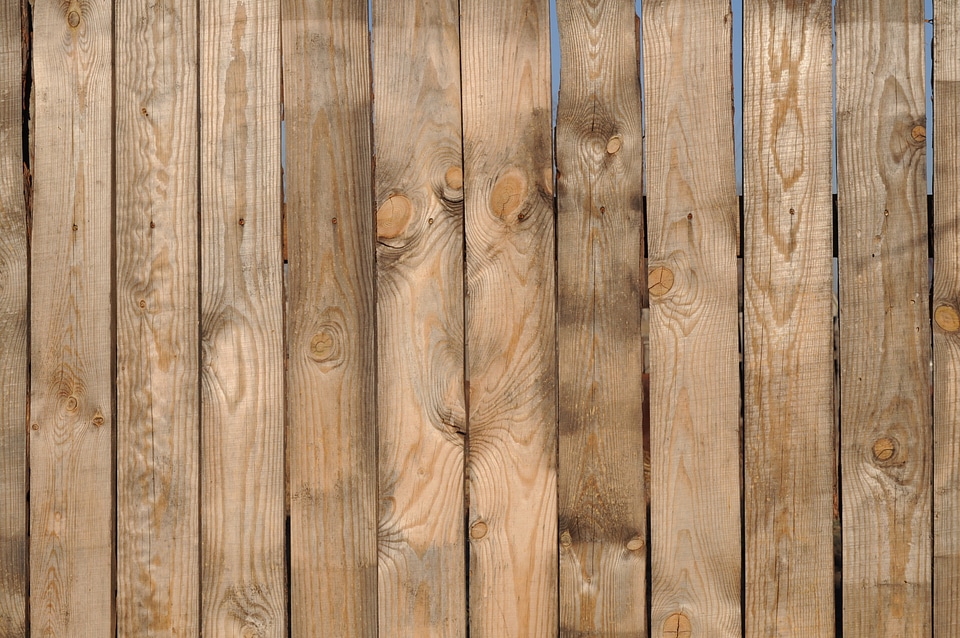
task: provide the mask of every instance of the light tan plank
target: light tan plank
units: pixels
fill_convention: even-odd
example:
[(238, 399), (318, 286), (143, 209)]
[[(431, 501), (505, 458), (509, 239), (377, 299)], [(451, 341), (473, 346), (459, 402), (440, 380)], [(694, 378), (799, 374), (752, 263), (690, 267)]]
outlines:
[(933, 630), (936, 636), (960, 635), (960, 311), (960, 168), (960, 5), (951, 0), (935, 0), (934, 5), (934, 118), (934, 288), (933, 292), (934, 422), (934, 573)]
[(767, 1), (744, 4), (744, 295), (745, 628), (747, 637), (834, 635), (833, 549), (832, 528), (834, 466), (832, 276), (832, 20), (830, 0)]
[(640, 116), (639, 56), (633, 0), (559, 0), (557, 5), (562, 65), (557, 127), (558, 202), (559, 402), (559, 451), (560, 623), (563, 636), (646, 636), (646, 501), (643, 482), (641, 288), (645, 278), (641, 271), (643, 243), (642, 214), (642, 132)]
[(836, 7), (837, 109), (841, 331), (841, 439), (843, 554), (843, 635), (858, 636), (928, 636), (931, 629), (931, 483), (930, 328), (925, 164), (924, 67), (923, 3), (916, 0), (839, 0)]
[(178, 0), (160, 4), (146, 0), (117, 3), (116, 134), (117, 138), (116, 251), (117, 319), (117, 629), (119, 636), (197, 636), (200, 627), (199, 552), (199, 297), (197, 229), (198, 183), (197, 4)]
[(2, 0), (0, 4), (0, 513), (0, 636), (26, 636), (27, 558), (26, 457), (27, 329), (27, 237), (23, 174), (20, 1)]
[(463, 180), (461, 146), (459, 17), (457, 0), (413, 4), (379, 0), (373, 3), (373, 60), (376, 158), (378, 417), (379, 491), (379, 632), (381, 636), (464, 636), (466, 631), (466, 593), (463, 470), (465, 424), (463, 333)]
[(35, 3), (33, 16), (34, 36), (35, 145), (31, 293), (30, 570), (30, 624), (32, 634), (46, 636), (105, 636), (112, 631), (113, 613), (113, 430), (111, 260), (112, 230), (112, 3), (100, 0), (86, 2)]
[(200, 4), (201, 228), (202, 465), (201, 472), (202, 633), (214, 636), (286, 636), (285, 529), (284, 506), (283, 267), (281, 251), (279, 32), (279, 5), (268, 1), (225, 0)]
[(470, 556), (469, 606), (471, 635), (480, 638), (506, 636), (556, 636), (558, 629), (557, 589), (556, 382), (554, 224), (551, 131), (549, 4), (546, 0), (462, 0), (461, 9), (467, 290), (468, 412), (468, 479)]
[(732, 123), (731, 30), (730, 0), (656, 0), (643, 3), (643, 28), (646, 104), (650, 322), (652, 632), (656, 635), (740, 636), (741, 622), (738, 318), (737, 276), (738, 216)]
[(291, 500), (291, 628), (294, 636), (377, 636), (377, 485), (375, 388), (374, 252), (369, 35), (366, 0), (283, 0), (284, 66), (288, 246), (290, 260), (288, 334), (289, 353), (288, 440)]

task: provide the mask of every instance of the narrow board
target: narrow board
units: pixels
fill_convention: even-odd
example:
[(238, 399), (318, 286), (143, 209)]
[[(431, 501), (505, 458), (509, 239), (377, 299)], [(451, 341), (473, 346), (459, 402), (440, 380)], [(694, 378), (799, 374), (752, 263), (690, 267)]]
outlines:
[(26, 456), (27, 332), (27, 237), (23, 171), (22, 102), (21, 73), (21, 6), (19, 0), (0, 0), (0, 345), (0, 481), (0, 620), (0, 636), (26, 636), (27, 560)]
[(468, 415), (469, 583), (470, 634), (477, 638), (508, 636), (556, 636), (558, 631), (557, 582), (558, 573), (556, 447), (557, 440), (556, 349), (553, 176), (552, 167), (549, 3), (545, 0), (461, 0), (461, 19), (465, 188)]
[(283, 0), (285, 122), (286, 126), (286, 208), (290, 267), (288, 307), (288, 452), (290, 496), (291, 630), (294, 636), (372, 637), (377, 635), (377, 467), (376, 444), (374, 211), (372, 198), (371, 91), (367, 0)]
[(34, 4), (33, 62), (35, 101), (30, 345), (30, 633), (40, 636), (106, 636), (112, 632), (114, 535), (113, 401), (112, 220), (112, 57), (113, 3), (105, 0)]
[(935, 0), (934, 5), (934, 52), (933, 69), (934, 91), (934, 238), (933, 341), (934, 387), (934, 565), (933, 633), (937, 636), (960, 635), (960, 5), (951, 0)]
[(930, 332), (926, 185), (923, 3), (916, 0), (839, 0), (836, 7), (837, 105), (840, 300), (841, 304), (841, 433), (843, 573), (843, 632), (853, 636), (929, 636), (932, 614)]
[(646, 636), (646, 502), (643, 477), (641, 300), (643, 233), (642, 206), (642, 138), (638, 48), (634, 0), (559, 0), (557, 6), (562, 65), (557, 125), (558, 214), (557, 233), (559, 328), (559, 439), (560, 627), (562, 636)]
[(197, 4), (176, 0), (160, 5), (149, 0), (117, 3), (116, 45), (116, 155), (117, 449), (117, 632), (119, 636), (196, 636), (200, 628), (199, 511), (199, 297), (197, 228), (198, 192)]
[(643, 4), (649, 254), (650, 346), (652, 634), (724, 637), (741, 635), (741, 549), (739, 435), (740, 404), (737, 279), (738, 215), (733, 136), (731, 58), (731, 9), (729, 0), (655, 0)]
[(834, 471), (832, 268), (832, 8), (830, 0), (805, 0), (793, 3), (757, 2), (744, 4), (744, 398), (745, 628), (747, 637), (790, 635), (831, 636), (834, 632), (833, 551), (832, 523)]
[(466, 593), (463, 470), (465, 424), (463, 310), (463, 185), (460, 98), (459, 19), (458, 0), (442, 0), (415, 6), (390, 0), (373, 1), (373, 75), (375, 90), (377, 297), (379, 520), (379, 632), (381, 636), (464, 636), (466, 632)]
[(201, 318), (201, 547), (201, 630), (204, 635), (285, 636), (287, 613), (285, 567), (283, 327), (283, 264), (281, 252), (279, 5), (265, 0), (226, 0), (200, 3), (200, 54), (199, 59), (201, 135)]

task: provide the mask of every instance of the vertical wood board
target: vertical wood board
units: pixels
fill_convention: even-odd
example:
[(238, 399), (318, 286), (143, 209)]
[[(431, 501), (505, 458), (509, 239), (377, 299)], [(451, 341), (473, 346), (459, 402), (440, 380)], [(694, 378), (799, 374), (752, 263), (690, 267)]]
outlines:
[(35, 145), (31, 288), (30, 521), (30, 632), (45, 636), (107, 635), (113, 628), (114, 499), (113, 494), (113, 317), (111, 297), (112, 213), (112, 3), (98, 0), (80, 3), (35, 3), (33, 16), (34, 36)]
[(379, 509), (379, 633), (383, 636), (464, 636), (466, 632), (466, 592), (463, 461), (466, 426), (464, 392), (463, 283), (463, 185), (460, 100), (459, 13), (456, 0), (415, 4), (379, 0), (373, 3), (373, 75), (375, 90), (376, 196)]
[(509, 635), (556, 636), (557, 626), (556, 341), (553, 192), (550, 81), (549, 4), (546, 0), (462, 0), (461, 8), (466, 250), (466, 309), (469, 394), (468, 399), (468, 529), (470, 548), (470, 634), (479, 638)]
[(288, 323), (289, 378), (288, 388), (291, 556), (291, 631), (295, 636), (377, 636), (377, 509), (374, 242), (372, 180), (370, 65), (367, 2), (363, 0), (310, 2), (303, 0), (283, 1), (284, 69), (288, 246), (290, 261)]
[(0, 635), (13, 637), (26, 635), (27, 574), (26, 439), (25, 429), (27, 384), (27, 236), (23, 172), (20, 1), (4, 0), (0, 4), (0, 345), (0, 483)]
[(286, 636), (285, 528), (284, 510), (283, 264), (281, 250), (279, 31), (279, 6), (273, 2), (228, 0), (200, 4), (201, 224), (201, 320), (201, 487), (202, 631), (204, 635)]
[(841, 441), (843, 548), (843, 634), (858, 636), (927, 636), (931, 629), (931, 479), (930, 334), (925, 154), (923, 5), (913, 0), (840, 0), (836, 7), (839, 246), (841, 318)]
[(960, 4), (947, 0), (937, 0), (934, 4), (934, 114), (934, 279), (933, 302), (934, 426), (934, 565), (933, 633), (937, 636), (960, 635)]
[(641, 271), (643, 246), (642, 207), (642, 130), (640, 118), (639, 54), (633, 0), (594, 0), (579, 2), (560, 0), (557, 6), (562, 62), (557, 127), (558, 210), (559, 396), (559, 454), (560, 612), (561, 636), (603, 635), (646, 636), (646, 504), (643, 479), (641, 293), (646, 274)]
[(199, 299), (197, 227), (198, 193), (197, 5), (179, 0), (167, 3), (127, 2), (117, 3), (116, 137), (117, 433), (117, 633), (121, 636), (196, 636), (200, 629), (199, 495)]
[(745, 628), (747, 637), (782, 635), (831, 636), (834, 631), (833, 552), (832, 524), (834, 471), (831, 170), (832, 82), (831, 1), (815, 0), (790, 3), (775, 1), (747, 3), (744, 7), (744, 219), (744, 324)]
[(649, 253), (650, 341), (652, 632), (678, 635), (739, 636), (741, 632), (741, 597), (738, 323), (737, 263), (738, 217), (732, 121), (731, 28), (733, 19), (729, 0), (657, 0), (643, 5)]

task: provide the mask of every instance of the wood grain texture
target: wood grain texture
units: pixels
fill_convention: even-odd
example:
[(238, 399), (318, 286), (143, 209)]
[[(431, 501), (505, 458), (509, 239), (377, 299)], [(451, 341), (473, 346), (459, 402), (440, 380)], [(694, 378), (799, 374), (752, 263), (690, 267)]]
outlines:
[(558, 569), (556, 460), (556, 343), (553, 185), (551, 139), (549, 4), (546, 0), (462, 0), (461, 9), (467, 292), (466, 311), (469, 391), (468, 402), (468, 477), (470, 557), (469, 603), (471, 635), (480, 638), (506, 636), (557, 636), (557, 584)]
[(960, 168), (960, 5), (949, 0), (935, 0), (934, 5), (934, 104), (934, 287), (933, 291), (934, 437), (934, 565), (933, 633), (937, 636), (960, 635), (960, 311)]
[(843, 633), (855, 636), (927, 636), (931, 629), (931, 476), (930, 333), (925, 162), (923, 3), (912, 0), (838, 0), (836, 9), (837, 107), (840, 299), (841, 303), (841, 442), (843, 553)]
[(202, 422), (201, 477), (202, 633), (214, 636), (286, 636), (283, 327), (283, 266), (281, 250), (279, 31), (280, 8), (276, 2), (226, 0), (200, 4), (201, 226), (201, 376)]
[(21, 54), (20, 1), (2, 0), (0, 4), (0, 513), (0, 636), (26, 636), (27, 567), (26, 444), (27, 344), (27, 292), (28, 282), (26, 214), (23, 188)]
[(112, 3), (100, 0), (78, 3), (35, 3), (34, 12), (35, 151), (31, 289), (30, 572), (30, 632), (44, 636), (103, 636), (112, 632), (113, 612), (113, 393), (112, 386), (113, 342), (111, 290), (112, 216)]
[(744, 4), (744, 273), (744, 327), (745, 627), (747, 637), (834, 635), (833, 551), (832, 526), (834, 470), (832, 275), (832, 47), (831, 0), (768, 0)]
[(463, 187), (460, 98), (459, 15), (457, 0), (412, 3), (378, 0), (373, 3), (373, 59), (376, 159), (378, 418), (379, 491), (379, 632), (381, 636), (464, 636), (466, 632), (466, 593), (463, 470), (465, 423), (463, 309)]
[(729, 0), (656, 0), (644, 3), (643, 12), (646, 101), (650, 340), (652, 634), (656, 635), (741, 636), (741, 606), (738, 321), (737, 263), (738, 217), (732, 122), (731, 33), (732, 17)]
[(557, 125), (558, 206), (557, 237), (559, 328), (559, 445), (560, 627), (563, 636), (646, 636), (646, 502), (643, 479), (641, 294), (643, 237), (642, 218), (642, 138), (638, 51), (633, 0), (559, 0), (557, 6), (562, 66)]
[(117, 3), (116, 133), (117, 437), (117, 629), (119, 636), (197, 636), (200, 627), (199, 498), (199, 298), (197, 226), (198, 192), (197, 5), (179, 0), (160, 3), (149, 0)]
[(291, 627), (293, 636), (377, 636), (377, 517), (375, 292), (369, 31), (366, 0), (284, 0), (283, 5), (287, 204), (288, 244), (290, 264), (288, 320), (289, 382), (288, 387), (291, 555)]

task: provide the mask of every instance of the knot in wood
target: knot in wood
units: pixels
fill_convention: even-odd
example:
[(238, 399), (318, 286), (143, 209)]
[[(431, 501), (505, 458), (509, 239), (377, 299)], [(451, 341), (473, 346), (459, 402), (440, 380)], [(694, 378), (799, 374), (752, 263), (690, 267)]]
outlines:
[(688, 617), (682, 613), (675, 613), (668, 617), (664, 624), (662, 634), (664, 638), (691, 638), (692, 634), (692, 625)]
[(941, 305), (935, 311), (934, 315), (937, 325), (946, 332), (953, 333), (960, 331), (960, 313), (953, 307), (946, 305)]
[(68, 14), (67, 18), (69, 26), (72, 28), (77, 28), (80, 23), (80, 13), (75, 10), (71, 10)]
[(472, 539), (477, 540), (481, 539), (486, 536), (488, 531), (488, 527), (486, 523), (482, 521), (479, 521), (472, 525), (470, 531), (470, 535)]
[(463, 172), (461, 168), (457, 166), (453, 166), (448, 168), (445, 174), (445, 182), (448, 187), (454, 190), (460, 190), (463, 186)]
[(662, 266), (658, 266), (649, 273), (648, 282), (648, 286), (650, 294), (655, 297), (659, 297), (664, 295), (671, 290), (674, 283), (674, 274), (670, 269)]
[(502, 176), (495, 185), (490, 196), (490, 208), (499, 218), (504, 219), (520, 207), (527, 197), (527, 181), (519, 171), (511, 171)]
[(400, 194), (396, 194), (389, 197), (379, 208), (376, 215), (377, 235), (379, 239), (393, 239), (405, 232), (413, 215), (413, 204), (409, 198)]
[(914, 141), (919, 143), (926, 141), (926, 134), (925, 127), (917, 125), (913, 127), (911, 131), (911, 135)]
[(567, 548), (572, 545), (572, 537), (569, 531), (563, 531), (560, 537), (560, 543), (562, 547)]
[(330, 331), (326, 330), (322, 330), (315, 334), (311, 341), (310, 348), (310, 356), (315, 360), (319, 362), (325, 362), (335, 358), (337, 349), (335, 335)]
[(611, 155), (615, 154), (621, 150), (622, 146), (622, 140), (621, 136), (617, 135), (610, 138), (607, 143), (606, 148), (606, 152)]
[(898, 445), (897, 440), (890, 437), (881, 437), (875, 441), (872, 448), (873, 456), (878, 462), (885, 463), (891, 461), (896, 456)]
[(636, 552), (644, 548), (645, 544), (644, 539), (639, 536), (635, 536), (628, 541), (626, 546), (628, 550), (632, 552)]

